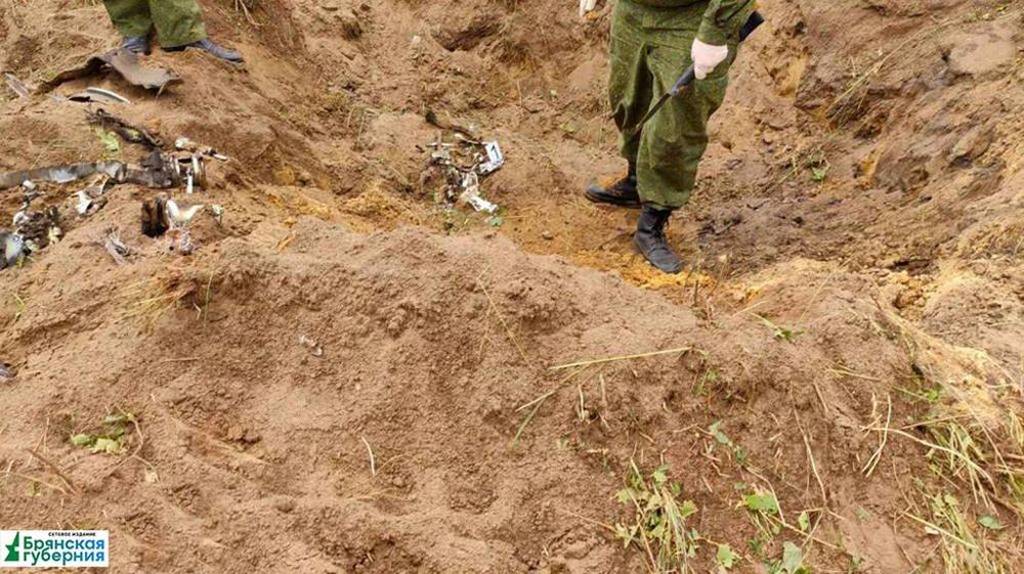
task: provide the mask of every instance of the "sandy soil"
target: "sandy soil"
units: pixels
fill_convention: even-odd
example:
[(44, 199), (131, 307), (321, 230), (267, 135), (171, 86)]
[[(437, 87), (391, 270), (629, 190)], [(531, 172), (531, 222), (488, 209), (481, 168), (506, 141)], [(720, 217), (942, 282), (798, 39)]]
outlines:
[[(232, 158), (211, 163), (208, 188), (178, 201), (208, 205), (190, 228), (197, 252), (185, 257), (139, 231), (139, 205), (159, 192), (129, 184), (113, 187), (102, 210), (83, 218), (73, 210), (79, 185), (45, 185), (34, 207), (57, 206), (65, 237), (0, 275), (0, 359), (13, 374), (0, 380), (0, 528), (109, 528), (116, 572), (418, 572), (628, 573), (651, 571), (647, 552), (608, 531), (634, 517), (616, 498), (633, 464), (647, 474), (663, 464), (698, 511), (687, 519), (698, 549), (685, 563), (695, 572), (715, 572), (718, 545), (728, 544), (739, 556), (733, 572), (780, 572), (785, 547), (795, 545), (814, 572), (1024, 572), (1024, 449), (1024, 13), (1013, 3), (979, 0), (762, 0), (769, 23), (742, 51), (693, 203), (669, 230), (690, 265), (678, 278), (656, 274), (629, 247), (636, 213), (592, 206), (579, 193), (589, 180), (614, 177), (624, 169), (604, 104), (609, 7), (580, 22), (573, 2), (258, 0), (248, 19), (231, 0), (203, 3), (214, 36), (245, 51), (249, 63), (240, 70), (195, 53), (151, 55), (145, 63), (173, 69), (185, 81), (156, 97), (109, 74), (63, 84), (56, 96), (98, 85), (134, 101), (106, 109), (171, 141), (184, 135)], [(0, 7), (0, 68), (33, 86), (117, 43), (100, 4), (78, 0), (15, 0)], [(0, 85), (0, 172), (108, 157), (136, 162), (146, 151), (131, 143), (111, 152), (85, 117), (90, 107), (41, 94), (22, 99)], [(427, 110), (501, 142), (509, 163), (483, 183), (484, 195), (502, 207), (499, 219), (439, 204), (427, 161), (440, 129), (423, 120)], [(119, 454), (95, 454), (70, 442), (75, 434), (103, 432), (104, 415), (132, 413)], [(781, 509), (769, 526), (743, 503), (749, 493), (772, 493)], [(114, 229), (135, 254), (118, 266), (100, 243)], [(0, 220), (6, 225), (23, 201), (18, 189), (0, 191)]]

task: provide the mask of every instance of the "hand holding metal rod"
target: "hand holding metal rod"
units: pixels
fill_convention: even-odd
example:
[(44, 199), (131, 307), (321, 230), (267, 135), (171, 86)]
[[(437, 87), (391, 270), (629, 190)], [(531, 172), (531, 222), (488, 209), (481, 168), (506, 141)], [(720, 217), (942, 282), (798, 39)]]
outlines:
[[(651, 108), (634, 129), (632, 136), (639, 134), (643, 127), (671, 98), (675, 97), (695, 81), (695, 69), (691, 64), (670, 90), (663, 95), (659, 99)], [(744, 41), (766, 21), (760, 13), (755, 11), (751, 15), (740, 31), (740, 42)]]

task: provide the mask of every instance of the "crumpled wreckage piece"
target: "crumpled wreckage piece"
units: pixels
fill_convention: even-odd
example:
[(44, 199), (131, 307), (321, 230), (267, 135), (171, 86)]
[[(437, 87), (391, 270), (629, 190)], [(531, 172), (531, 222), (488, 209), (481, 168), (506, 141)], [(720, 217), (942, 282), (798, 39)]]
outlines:
[(168, 70), (156, 68), (148, 68), (141, 65), (138, 55), (122, 49), (118, 49), (90, 57), (83, 65), (60, 72), (52, 79), (41, 84), (37, 90), (40, 93), (49, 93), (62, 84), (66, 82), (96, 75), (108, 68), (112, 69), (133, 85), (152, 90), (163, 91), (167, 86), (182, 82), (181, 78)]
[(131, 101), (115, 92), (94, 87), (90, 87), (85, 90), (68, 96), (69, 101), (80, 103), (117, 104), (131, 104)]
[(10, 267), (14, 267), (23, 256), (25, 251), (24, 238), (17, 234), (4, 230), (0, 230), (0, 269), (4, 269)]
[(481, 196), (480, 179), (497, 171), (504, 165), (504, 156), (497, 141), (485, 142), (477, 141), (466, 137), (460, 132), (456, 132), (456, 143), (446, 143), (439, 140), (429, 145), (435, 150), (431, 155), (431, 164), (442, 168), (446, 183), (444, 200), (450, 204), (459, 201), (469, 204), (476, 211), (491, 214), (497, 213), (499, 207)]
[(115, 183), (130, 183), (158, 189), (177, 187), (184, 184), (202, 187), (205, 183), (205, 166), (201, 157), (194, 155), (178, 157), (153, 150), (138, 167), (118, 161), (106, 161), (74, 164), (6, 173), (0, 173), (0, 189), (22, 186), (27, 182), (36, 182), (43, 181), (61, 184), (71, 182), (97, 174), (105, 175)]
[(75, 181), (96, 174), (103, 174), (115, 180), (122, 180), (126, 167), (122, 162), (114, 161), (100, 161), (102, 162), (81, 163), (5, 173), (0, 173), (0, 189), (16, 187), (21, 186), (27, 182), (43, 181), (61, 184)]

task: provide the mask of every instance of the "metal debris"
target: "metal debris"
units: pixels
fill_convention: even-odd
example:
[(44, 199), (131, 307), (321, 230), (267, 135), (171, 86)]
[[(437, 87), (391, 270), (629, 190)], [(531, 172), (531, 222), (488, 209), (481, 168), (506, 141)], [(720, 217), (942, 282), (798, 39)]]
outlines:
[(66, 82), (97, 75), (107, 69), (111, 69), (115, 71), (131, 84), (148, 89), (162, 91), (168, 86), (183, 81), (179, 77), (167, 70), (163, 69), (147, 68), (141, 65), (139, 58), (136, 54), (119, 49), (91, 57), (81, 66), (60, 72), (52, 79), (40, 85), (37, 91), (41, 93), (47, 93)]
[(92, 215), (104, 207), (107, 202), (105, 195), (108, 190), (108, 185), (111, 179), (105, 175), (101, 175), (96, 178), (85, 188), (77, 192), (75, 196), (76, 200), (76, 210), (79, 215), (84, 217)]
[(205, 205), (196, 205), (182, 210), (172, 198), (166, 202), (166, 211), (171, 227), (187, 227), (195, 216), (204, 209)]
[(99, 242), (111, 256), (117, 265), (125, 266), (128, 262), (127, 260), (133, 253), (131, 248), (124, 244), (116, 230), (110, 229), (107, 233), (104, 239)]
[(130, 105), (131, 101), (117, 93), (112, 91), (94, 87), (90, 87), (85, 90), (68, 96), (68, 100), (79, 103), (116, 104), (125, 104)]
[(478, 173), (482, 176), (488, 175), (500, 169), (504, 166), (505, 159), (498, 142), (492, 141), (484, 144), (488, 159), (485, 163), (478, 165)]
[(30, 95), (31, 91), (25, 84), (12, 74), (5, 72), (4, 77), (9, 88), (20, 98), (26, 98)]
[(309, 349), (312, 355), (318, 358), (323, 356), (324, 352), (322, 346), (318, 344), (319, 343), (303, 334), (299, 338), (299, 344)]
[(75, 181), (96, 174), (104, 174), (117, 181), (123, 181), (125, 177), (126, 167), (124, 163), (116, 161), (100, 161), (102, 162), (81, 163), (5, 173), (0, 173), (0, 189), (22, 186), (27, 183), (42, 181), (61, 184)]
[(482, 197), (480, 180), (500, 169), (504, 164), (505, 158), (497, 141), (483, 142), (468, 138), (461, 129), (455, 133), (455, 143), (449, 143), (439, 140), (429, 145), (434, 149), (431, 155), (431, 165), (442, 168), (446, 183), (444, 201), (450, 205), (458, 201), (468, 204), (476, 211), (493, 214), (500, 210), (498, 206)]
[(179, 137), (175, 142), (175, 148), (180, 151), (186, 151), (209, 157), (223, 161), (229, 160), (230, 158), (220, 153), (212, 147), (199, 145), (186, 137)]
[(142, 233), (154, 238), (166, 235), (170, 238), (170, 249), (185, 255), (191, 254), (195, 250), (195, 246), (191, 239), (189, 226), (194, 218), (205, 208), (202, 204), (185, 208), (180, 207), (176, 201), (162, 196), (145, 201), (142, 206)]
[(0, 248), (2, 248), (0, 262), (0, 269), (3, 269), (16, 266), (21, 259), (25, 254), (24, 238), (18, 234), (4, 230), (0, 230)]

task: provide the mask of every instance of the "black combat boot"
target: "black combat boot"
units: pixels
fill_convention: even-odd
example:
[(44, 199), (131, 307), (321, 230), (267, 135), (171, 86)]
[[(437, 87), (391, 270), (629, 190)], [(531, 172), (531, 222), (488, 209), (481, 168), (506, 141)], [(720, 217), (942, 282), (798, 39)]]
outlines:
[(219, 45), (208, 39), (204, 39), (199, 41), (184, 45), (170, 48), (165, 48), (164, 51), (171, 52), (179, 52), (190, 48), (200, 50), (208, 53), (219, 59), (226, 61), (233, 64), (240, 64), (244, 62), (243, 56), (238, 52)]
[(586, 199), (596, 203), (604, 203), (624, 207), (640, 207), (641, 203), (638, 192), (636, 167), (635, 163), (630, 163), (628, 174), (622, 179), (607, 188), (596, 184), (590, 185), (585, 192)]
[(665, 234), (665, 228), (671, 216), (672, 211), (658, 209), (648, 205), (644, 205), (642, 210), (634, 240), (636, 246), (649, 263), (665, 273), (672, 274), (680, 273), (682, 269), (682, 263), (680, 259), (668, 244)]

